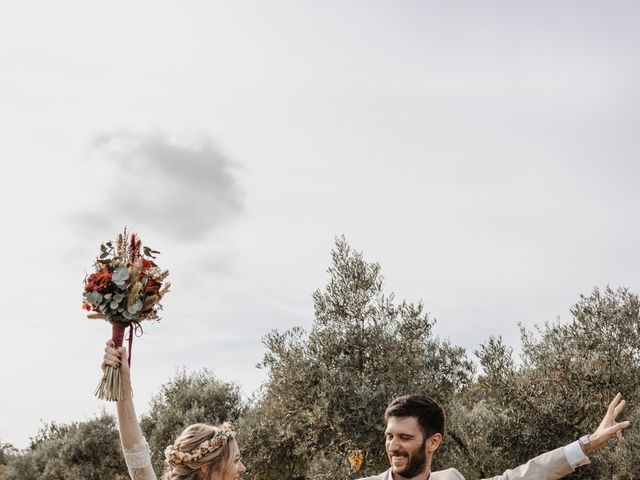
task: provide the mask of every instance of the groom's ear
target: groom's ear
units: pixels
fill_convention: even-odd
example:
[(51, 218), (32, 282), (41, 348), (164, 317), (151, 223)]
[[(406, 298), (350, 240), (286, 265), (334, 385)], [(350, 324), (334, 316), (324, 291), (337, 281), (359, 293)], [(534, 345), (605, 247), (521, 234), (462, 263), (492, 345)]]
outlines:
[(439, 433), (435, 433), (426, 439), (425, 446), (426, 452), (433, 454), (438, 449), (441, 444), (443, 440), (443, 435)]

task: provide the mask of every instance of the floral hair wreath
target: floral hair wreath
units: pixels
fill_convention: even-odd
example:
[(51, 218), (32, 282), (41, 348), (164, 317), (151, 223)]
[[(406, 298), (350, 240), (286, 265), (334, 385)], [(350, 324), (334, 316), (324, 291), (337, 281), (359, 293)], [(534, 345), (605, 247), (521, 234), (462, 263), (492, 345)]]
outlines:
[(231, 422), (225, 422), (220, 430), (216, 431), (212, 438), (203, 442), (193, 450), (189, 452), (183, 452), (179, 450), (173, 445), (169, 445), (165, 450), (165, 457), (168, 463), (175, 464), (188, 463), (198, 461), (203, 457), (213, 452), (221, 447), (231, 438), (235, 438), (235, 432)]

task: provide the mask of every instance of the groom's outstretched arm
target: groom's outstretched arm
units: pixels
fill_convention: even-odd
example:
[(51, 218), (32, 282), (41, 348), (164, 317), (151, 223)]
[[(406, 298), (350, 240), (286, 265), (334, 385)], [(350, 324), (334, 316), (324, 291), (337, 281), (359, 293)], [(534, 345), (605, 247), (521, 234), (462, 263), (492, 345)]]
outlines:
[[(626, 403), (619, 392), (610, 404), (604, 417), (597, 429), (590, 435), (585, 435), (573, 443), (538, 456), (523, 465), (486, 480), (556, 480), (572, 472), (578, 467), (589, 463), (588, 456), (604, 446), (612, 439), (621, 440), (623, 430), (630, 426), (630, 421), (617, 422), (616, 419), (622, 411)], [(432, 473), (432, 480), (464, 480), (464, 478), (455, 468)]]
[(571, 444), (543, 454), (512, 470), (508, 470), (501, 475), (495, 476), (490, 480), (553, 480), (558, 479), (572, 472), (579, 466), (589, 463), (588, 455), (590, 455), (607, 444), (610, 439), (622, 440), (622, 430), (630, 426), (630, 421), (617, 422), (616, 419), (624, 408), (625, 402), (619, 392), (610, 404), (604, 417), (597, 429), (590, 435), (586, 435), (577, 441)]

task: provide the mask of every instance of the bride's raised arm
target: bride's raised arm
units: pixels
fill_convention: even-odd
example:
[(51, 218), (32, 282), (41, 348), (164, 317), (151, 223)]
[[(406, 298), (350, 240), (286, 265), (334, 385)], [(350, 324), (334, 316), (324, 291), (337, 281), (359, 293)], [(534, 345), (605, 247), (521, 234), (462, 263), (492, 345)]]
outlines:
[(119, 432), (123, 451), (130, 476), (134, 480), (157, 480), (151, 464), (149, 448), (139, 424), (132, 399), (132, 392), (129, 365), (127, 361), (126, 348), (122, 347), (116, 349), (113, 342), (109, 340), (106, 345), (102, 366), (103, 370), (107, 365), (116, 368), (120, 368), (126, 399), (116, 401)]

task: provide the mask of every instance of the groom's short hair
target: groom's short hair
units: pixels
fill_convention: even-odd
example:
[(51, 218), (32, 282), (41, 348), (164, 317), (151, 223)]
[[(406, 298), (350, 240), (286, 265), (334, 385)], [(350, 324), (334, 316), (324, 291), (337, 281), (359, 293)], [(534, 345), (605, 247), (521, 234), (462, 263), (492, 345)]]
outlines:
[(439, 433), (444, 436), (445, 430), (446, 416), (444, 411), (438, 403), (431, 399), (422, 395), (413, 394), (399, 397), (391, 401), (385, 412), (385, 421), (392, 417), (415, 417), (417, 420), (426, 439), (430, 437), (435, 433)]

